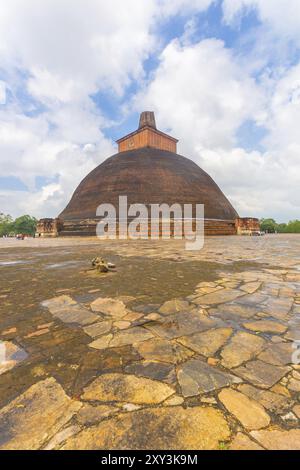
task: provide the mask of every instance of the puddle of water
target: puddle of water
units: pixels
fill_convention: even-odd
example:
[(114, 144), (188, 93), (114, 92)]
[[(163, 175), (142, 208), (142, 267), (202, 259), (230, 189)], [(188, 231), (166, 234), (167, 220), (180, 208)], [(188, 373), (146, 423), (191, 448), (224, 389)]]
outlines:
[(81, 261), (66, 261), (64, 262), (63, 262), (52, 264), (46, 266), (46, 269), (51, 269), (62, 268), (72, 266), (76, 266), (84, 264), (86, 264), (85, 262)]
[(13, 266), (19, 264), (25, 264), (29, 263), (29, 261), (21, 260), (17, 261), (0, 261), (0, 266)]

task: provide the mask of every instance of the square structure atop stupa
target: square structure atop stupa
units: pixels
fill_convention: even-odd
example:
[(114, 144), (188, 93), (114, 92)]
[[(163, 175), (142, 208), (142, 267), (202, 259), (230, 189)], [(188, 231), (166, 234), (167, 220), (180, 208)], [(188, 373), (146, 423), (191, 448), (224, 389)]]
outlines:
[(157, 130), (155, 120), (154, 112), (150, 111), (145, 111), (140, 114), (139, 126), (137, 130), (117, 140), (119, 152), (124, 152), (129, 150), (133, 150), (145, 147), (155, 148), (172, 152), (177, 153), (177, 144), (178, 140), (166, 134), (161, 131)]

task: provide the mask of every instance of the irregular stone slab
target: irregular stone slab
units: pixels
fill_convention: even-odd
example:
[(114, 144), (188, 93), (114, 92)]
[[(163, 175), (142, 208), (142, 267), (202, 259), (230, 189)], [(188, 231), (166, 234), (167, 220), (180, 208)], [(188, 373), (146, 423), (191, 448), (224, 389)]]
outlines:
[(181, 405), (184, 401), (185, 400), (181, 397), (177, 395), (174, 395), (165, 400), (165, 402), (163, 404), (166, 406), (176, 406)]
[(234, 437), (234, 438), (230, 445), (229, 449), (232, 450), (264, 450), (262, 447), (253, 441), (246, 435), (240, 432)]
[(138, 352), (144, 359), (156, 361), (166, 362), (175, 364), (181, 362), (182, 362), (192, 356), (193, 356), (193, 352), (179, 344), (164, 339), (158, 338), (154, 338), (148, 340), (141, 343), (135, 344), (135, 348)]
[(284, 336), (284, 338), (290, 341), (299, 341), (300, 335), (300, 329), (298, 325), (296, 330), (293, 326), (293, 328), (288, 329), (287, 333)]
[(215, 398), (214, 397), (204, 396), (200, 399), (201, 403), (210, 404), (217, 404), (217, 402)]
[(176, 383), (176, 377), (174, 365), (166, 363), (150, 361), (143, 361), (143, 362), (131, 364), (125, 368), (125, 372), (139, 376), (146, 377), (160, 381), (172, 384)]
[(119, 329), (121, 330), (129, 328), (131, 324), (131, 322), (122, 320), (118, 321), (117, 321), (113, 323), (113, 325), (114, 327)]
[(155, 312), (145, 315), (144, 319), (148, 321), (150, 320), (153, 321), (161, 320), (162, 318), (163, 317), (159, 314)]
[(271, 365), (258, 360), (248, 362), (245, 366), (241, 366), (235, 369), (234, 368), (234, 373), (246, 380), (259, 387), (264, 388), (269, 388), (281, 380), (281, 378), (287, 374), (289, 370), (287, 367), (283, 367)]
[(300, 418), (300, 405), (295, 405), (293, 409), (293, 411), (298, 418), (299, 420)]
[(291, 343), (280, 343), (278, 344), (272, 344), (264, 351), (258, 356), (258, 359), (271, 364), (278, 365), (287, 365), (292, 363), (292, 355), (295, 350), (293, 348)]
[(72, 436), (76, 434), (81, 430), (80, 426), (76, 425), (73, 425), (68, 427), (57, 433), (43, 449), (44, 450), (54, 450), (54, 449), (65, 441)]
[(296, 392), (300, 392), (300, 381), (293, 378), (292, 377), (289, 381), (288, 385), (288, 389), (291, 391)]
[(253, 294), (249, 294), (245, 295), (242, 297), (237, 299), (236, 302), (241, 304), (248, 305), (258, 305), (269, 300), (269, 296), (258, 293), (255, 293)]
[(242, 325), (247, 329), (253, 331), (261, 332), (266, 333), (275, 333), (280, 334), (284, 333), (287, 329), (287, 326), (277, 322), (269, 320), (259, 320), (257, 321), (245, 323)]
[(90, 342), (88, 346), (92, 348), (101, 350), (104, 349), (108, 348), (111, 340), (112, 340), (113, 336), (112, 334), (110, 334), (102, 336), (91, 343)]
[(51, 313), (56, 313), (54, 312), (67, 308), (65, 307), (76, 306), (77, 302), (67, 295), (62, 295), (46, 300), (41, 303), (42, 306), (48, 308)]
[(93, 425), (98, 423), (104, 419), (118, 412), (119, 412), (119, 408), (114, 406), (108, 405), (103, 405), (93, 406), (86, 403), (81, 408), (76, 416), (77, 420), (80, 424), (87, 425)]
[(28, 357), (28, 355), (25, 350), (24, 350), (17, 345), (12, 342), (4, 341), (0, 341), (0, 375), (6, 372), (11, 369), (24, 360)]
[(63, 323), (78, 325), (83, 326), (91, 324), (99, 321), (99, 317), (87, 309), (83, 307), (77, 306), (67, 308), (64, 310), (57, 311), (52, 315), (60, 319)]
[(268, 313), (273, 317), (282, 320), (286, 320), (293, 305), (293, 299), (289, 298), (272, 298), (267, 301), (262, 310), (267, 313)]
[(261, 282), (250, 282), (241, 286), (240, 289), (249, 294), (252, 294), (260, 288), (261, 284)]
[(182, 311), (186, 311), (190, 309), (191, 307), (189, 303), (188, 302), (181, 299), (173, 299), (169, 301), (166, 301), (159, 309), (159, 313), (166, 315), (173, 314)]
[(213, 315), (219, 316), (224, 319), (234, 320), (238, 320), (239, 317), (248, 319), (256, 315), (259, 310), (255, 307), (246, 305), (236, 304), (227, 304), (217, 308), (209, 310), (209, 313)]
[(209, 282), (203, 281), (205, 282), (201, 282), (196, 285), (196, 289), (201, 288), (206, 288), (204, 287), (212, 288), (216, 288), (217, 286), (217, 284), (213, 282)]
[[(221, 286), (217, 286), (215, 287), (206, 287), (198, 288), (196, 289), (196, 293), (193, 298), (196, 298), (200, 296), (201, 295), (211, 293), (221, 289), (225, 287)], [(233, 287), (231, 286), (226, 286), (229, 287)], [(234, 287), (236, 287), (235, 285)]]
[(110, 331), (112, 326), (112, 321), (107, 320), (109, 321), (103, 321), (95, 323), (86, 327), (84, 327), (84, 332), (93, 338), (96, 338)]
[(99, 316), (90, 311), (84, 307), (79, 305), (70, 297), (66, 295), (62, 295), (42, 302), (42, 306), (47, 307), (51, 314), (55, 317), (62, 321), (63, 323), (83, 326), (99, 321)]
[(257, 430), (268, 426), (270, 422), (270, 418), (263, 407), (257, 402), (249, 398), (245, 395), (235, 390), (229, 389), (224, 389), (218, 395), (219, 399), (231, 414), (233, 414), (236, 418), (246, 429), (251, 430)]
[(203, 331), (207, 330), (216, 326), (216, 321), (211, 319), (204, 314), (191, 312), (186, 313), (184, 312), (180, 312), (173, 315), (169, 318), (167, 317), (163, 322), (159, 323), (155, 323), (147, 325), (147, 328), (151, 331), (164, 338), (174, 339), (175, 338), (187, 335), (192, 334), (198, 331)]
[(160, 403), (175, 393), (173, 388), (168, 385), (150, 379), (117, 373), (112, 373), (108, 374), (104, 374), (92, 382), (89, 386), (85, 388), (81, 399), (94, 401), (107, 402), (115, 401), (118, 402), (129, 402), (137, 404), (153, 404)]
[(134, 312), (129, 312), (129, 314), (128, 312), (124, 318), (123, 316), (123, 320), (125, 321), (129, 321), (132, 322), (138, 320), (143, 317), (143, 314)]
[(190, 348), (196, 352), (207, 357), (213, 356), (226, 342), (232, 334), (232, 328), (219, 328), (217, 329), (212, 329), (204, 332), (200, 332), (193, 335), (181, 337), (176, 340), (185, 346)]
[(287, 397), (279, 394), (272, 391), (258, 389), (250, 385), (246, 384), (241, 384), (238, 388), (239, 391), (258, 402), (265, 408), (271, 412), (280, 413), (284, 412), (287, 409), (292, 405), (293, 401)]
[(294, 365), (293, 367), (296, 367), (294, 366), (298, 367), (298, 370), (293, 370), (292, 373), (292, 377), (296, 379), (296, 380), (300, 380), (299, 364), (298, 366)]
[(99, 297), (99, 298), (92, 302), (90, 306), (93, 311), (102, 313), (110, 316), (114, 318), (115, 319), (120, 319), (124, 317), (128, 312), (125, 305), (122, 301), (116, 299), (110, 298), (103, 298)]
[(207, 450), (218, 449), (219, 441), (226, 441), (230, 435), (229, 427), (221, 412), (210, 407), (196, 407), (185, 409), (179, 406), (160, 408), (151, 408), (124, 414), (110, 419), (102, 423), (97, 427), (87, 429), (67, 441), (62, 449), (78, 449), (147, 450), (155, 449), (164, 450)]
[(207, 294), (205, 294), (193, 300), (193, 303), (195, 303), (199, 305), (205, 305), (220, 304), (232, 301), (244, 295), (245, 295), (245, 293), (239, 290), (231, 289), (223, 289)]
[(132, 307), (134, 311), (145, 314), (153, 313), (155, 310), (156, 312), (159, 307), (159, 304), (140, 304), (140, 305)]
[(113, 338), (109, 343), (109, 347), (117, 347), (125, 345), (129, 345), (137, 343), (153, 338), (153, 334), (144, 328), (140, 327), (135, 327), (128, 329), (116, 333)]
[(272, 430), (251, 431), (251, 436), (255, 439), (264, 447), (269, 450), (300, 450), (300, 429), (292, 429), (288, 431), (281, 429), (276, 429)]
[(249, 360), (252, 359), (262, 350), (266, 343), (264, 339), (258, 336), (242, 331), (238, 331), (224, 348), (221, 353), (222, 358), (221, 362), (223, 366), (227, 368), (231, 368), (236, 367)]
[(214, 390), (222, 388), (232, 384), (240, 382), (240, 379), (230, 374), (225, 373), (217, 369), (198, 359), (191, 359), (179, 366), (177, 374), (178, 380), (184, 397), (195, 396), (204, 393), (210, 392)]
[(275, 393), (283, 396), (289, 398), (291, 398), (291, 395), (289, 391), (286, 387), (279, 383), (276, 383), (271, 389), (271, 391)]
[(271, 339), (272, 343), (282, 343), (284, 342), (284, 338), (283, 337), (274, 335), (275, 336), (271, 336), (270, 341)]
[(43, 444), (47, 440), (59, 431), (72, 417), (81, 407), (81, 403), (73, 400), (66, 395), (62, 387), (58, 384), (54, 378), (48, 378), (33, 385), (22, 394), (0, 410), (0, 426), (1, 430), (0, 441), (0, 449), (21, 450), (39, 449)]

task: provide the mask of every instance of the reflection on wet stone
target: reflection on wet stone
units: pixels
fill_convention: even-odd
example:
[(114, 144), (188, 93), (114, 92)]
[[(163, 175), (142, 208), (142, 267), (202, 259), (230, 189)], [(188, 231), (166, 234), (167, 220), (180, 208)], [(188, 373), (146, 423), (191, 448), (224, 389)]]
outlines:
[(276, 366), (257, 360), (246, 363), (246, 365), (234, 369), (234, 373), (246, 380), (259, 387), (265, 388), (269, 388), (278, 382), (279, 382), (282, 377), (286, 375), (289, 370), (287, 367)]
[(182, 362), (192, 356), (194, 353), (181, 345), (174, 342), (159, 338), (154, 338), (134, 345), (134, 347), (138, 352), (144, 359), (172, 363), (176, 364), (177, 363)]
[(0, 375), (7, 371), (13, 368), (27, 358), (28, 356), (25, 350), (24, 350), (17, 345), (12, 342), (4, 341), (0, 341)]
[(105, 374), (99, 377), (88, 386), (86, 387), (82, 396), (82, 400), (87, 400), (103, 402), (129, 402), (139, 404), (152, 404), (159, 403), (175, 393), (174, 389), (168, 385), (152, 380), (148, 378), (138, 377), (134, 375), (127, 375), (115, 373)]
[(232, 384), (242, 382), (239, 378), (227, 373), (225, 373), (220, 370), (205, 363), (197, 359), (191, 359), (178, 367), (178, 381), (181, 387), (182, 393), (184, 397), (194, 396), (202, 393), (209, 392), (228, 386)]
[(182, 337), (177, 339), (181, 344), (188, 347), (197, 353), (198, 353), (207, 357), (213, 356), (227, 341), (230, 337), (233, 331), (232, 328), (216, 328), (218, 329), (213, 329), (203, 332), (197, 333), (193, 335)]
[(230, 368), (236, 367), (247, 361), (248, 361), (254, 357), (262, 350), (266, 343), (264, 339), (258, 336), (242, 331), (238, 331), (233, 337), (230, 341), (228, 345), (225, 346), (221, 352), (222, 360), (222, 366)]
[(192, 312), (188, 313), (184, 312), (182, 312), (172, 315), (172, 317), (168, 317), (163, 321), (159, 323), (155, 323), (147, 325), (147, 328), (154, 333), (163, 338), (173, 339), (176, 338), (194, 333), (198, 331), (204, 331), (217, 325), (217, 321), (212, 319), (208, 317), (204, 314), (200, 312), (196, 314)]
[(43, 306), (48, 308), (52, 315), (60, 320), (65, 323), (84, 326), (95, 322), (99, 320), (98, 316), (87, 309), (77, 304), (71, 297), (64, 295), (42, 302)]
[(176, 384), (176, 375), (174, 366), (170, 364), (160, 362), (148, 361), (144, 361), (139, 363), (129, 365), (125, 369), (126, 372), (139, 376), (146, 377), (164, 382), (172, 384)]

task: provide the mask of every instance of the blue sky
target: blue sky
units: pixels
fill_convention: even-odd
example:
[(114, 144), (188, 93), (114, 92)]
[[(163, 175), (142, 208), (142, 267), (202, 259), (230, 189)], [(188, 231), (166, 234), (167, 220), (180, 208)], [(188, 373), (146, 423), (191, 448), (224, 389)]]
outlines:
[(140, 111), (155, 110), (158, 127), (171, 133), (180, 140), (179, 151), (195, 161), (213, 177), (242, 216), (274, 217), (281, 222), (300, 217), (300, 198), (298, 194), (300, 179), (300, 139), (297, 126), (300, 116), (300, 2), (293, 0), (133, 0), (126, 1), (78, 0), (71, 8), (67, 0), (46, 0), (42, 2), (11, 0), (0, 5), (0, 211), (16, 216), (26, 212), (36, 216), (55, 216), (62, 210), (81, 179), (99, 163), (116, 151), (115, 140), (136, 128)]

